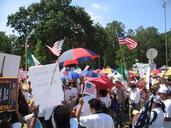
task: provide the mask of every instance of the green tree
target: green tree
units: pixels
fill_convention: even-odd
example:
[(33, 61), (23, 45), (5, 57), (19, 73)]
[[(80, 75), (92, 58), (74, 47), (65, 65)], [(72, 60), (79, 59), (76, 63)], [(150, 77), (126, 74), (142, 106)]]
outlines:
[[(43, 58), (46, 56), (44, 61), (44, 58), (43, 61), (48, 63), (52, 61), (52, 60), (56, 61), (55, 60), (53, 55), (47, 55), (47, 51), (48, 49), (44, 47), (45, 44), (48, 45), (52, 46), (55, 41), (61, 39), (65, 37), (66, 39), (64, 44), (64, 48), (65, 50), (77, 47), (82, 47), (86, 48), (95, 49), (98, 47), (99, 42), (97, 42), (101, 39), (97, 39), (98, 31), (101, 31), (100, 28), (96, 28), (93, 24), (92, 20), (90, 20), (90, 16), (86, 13), (84, 9), (77, 6), (70, 5), (71, 1), (69, 0), (41, 0), (40, 3), (36, 3), (32, 4), (27, 8), (23, 7), (20, 7), (18, 12), (9, 16), (8, 17), (8, 22), (7, 24), (15, 29), (19, 33), (20, 37), (23, 41), (28, 36), (29, 32), (33, 29), (36, 31), (33, 37), (32, 36), (29, 42), (30, 42), (31, 49), (36, 50), (37, 40), (39, 40), (43, 46), (42, 51), (38, 50), (44, 54), (37, 54)], [(100, 52), (100, 49), (96, 50)]]
[(136, 58), (140, 60), (142, 61), (140, 62), (148, 63), (148, 60), (146, 56), (146, 51), (151, 48), (154, 48), (158, 50), (158, 54), (157, 59), (156, 57), (154, 61), (159, 65), (158, 66), (164, 65), (165, 61), (163, 61), (165, 52), (164, 51), (164, 42), (161, 42), (161, 38), (157, 28), (153, 27), (149, 27), (145, 29), (143, 27), (139, 27), (136, 31), (135, 39), (138, 41), (137, 54)]
[(12, 46), (10, 38), (7, 36), (6, 36), (4, 32), (0, 32), (0, 52), (9, 53), (11, 53), (11, 48), (12, 50), (11, 46), (12, 48), (11, 44)]

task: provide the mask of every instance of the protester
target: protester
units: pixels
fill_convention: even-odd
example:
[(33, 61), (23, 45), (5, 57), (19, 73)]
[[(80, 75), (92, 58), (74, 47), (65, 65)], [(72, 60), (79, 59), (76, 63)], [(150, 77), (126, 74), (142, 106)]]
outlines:
[(171, 126), (171, 96), (169, 95), (169, 91), (167, 87), (165, 86), (164, 86), (160, 87), (160, 89), (158, 91), (158, 93), (163, 101), (165, 105), (165, 109), (164, 120), (163, 127), (166, 128), (170, 128)]
[(99, 95), (100, 97), (99, 98), (101, 101), (105, 103), (106, 107), (109, 108), (111, 104), (111, 100), (109, 94), (108, 96), (108, 92), (107, 89), (102, 89), (100, 90), (99, 91)]
[(165, 108), (163, 103), (161, 99), (158, 95), (156, 95), (153, 100), (152, 107), (152, 109), (150, 119), (150, 128), (162, 128), (164, 119), (164, 112), (165, 112), (164, 108)]
[(80, 106), (77, 111), (76, 115), (78, 119), (79, 120), (81, 125), (88, 128), (115, 128), (113, 120), (111, 116), (103, 112), (104, 108), (102, 106), (101, 101), (95, 98), (92, 99), (88, 102), (90, 106), (89, 108), (91, 111), (92, 115), (86, 116), (81, 116), (80, 118), (80, 113), (84, 103), (83, 99), (81, 97), (80, 102)]
[(129, 98), (129, 118), (131, 121), (132, 117), (132, 111), (135, 110), (139, 110), (140, 108), (140, 90), (138, 89), (135, 81), (130, 81), (128, 85), (129, 85), (130, 88), (127, 89), (128, 94)]
[(76, 82), (74, 80), (71, 84), (71, 91), (70, 104), (71, 109), (73, 109), (76, 104), (77, 98), (78, 100), (78, 91), (76, 86)]
[(113, 111), (114, 109), (115, 121), (115, 125), (118, 126), (123, 127), (123, 124), (126, 118), (125, 113), (126, 109), (125, 102), (126, 98), (123, 84), (121, 83), (122, 81), (120, 77), (115, 77), (113, 81), (114, 85), (114, 86), (111, 90), (112, 104), (111, 108), (112, 108)]
[(53, 128), (78, 128), (78, 123), (77, 119), (72, 117), (71, 111), (66, 107), (62, 105), (58, 105), (54, 110), (53, 114), (52, 115), (52, 120)]
[[(86, 116), (91, 115), (91, 112), (89, 108), (89, 102), (88, 104), (89, 100), (90, 100), (96, 97), (88, 94), (83, 94), (83, 98), (82, 98), (84, 102), (84, 103), (81, 110), (81, 116)], [(79, 105), (81, 105), (80, 103)]]

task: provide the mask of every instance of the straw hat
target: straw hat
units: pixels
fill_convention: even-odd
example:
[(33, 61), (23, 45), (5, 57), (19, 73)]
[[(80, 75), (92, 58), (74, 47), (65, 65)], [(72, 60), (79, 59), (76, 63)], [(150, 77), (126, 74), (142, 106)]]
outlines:
[(28, 83), (24, 83), (22, 86), (22, 89), (28, 91), (30, 89), (30, 85)]

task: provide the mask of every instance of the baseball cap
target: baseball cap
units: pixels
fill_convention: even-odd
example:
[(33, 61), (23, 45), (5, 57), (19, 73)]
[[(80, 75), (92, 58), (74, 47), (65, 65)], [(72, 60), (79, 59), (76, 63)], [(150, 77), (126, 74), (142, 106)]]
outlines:
[(169, 90), (168, 89), (166, 86), (161, 86), (163, 87), (160, 87), (157, 93), (167, 94)]

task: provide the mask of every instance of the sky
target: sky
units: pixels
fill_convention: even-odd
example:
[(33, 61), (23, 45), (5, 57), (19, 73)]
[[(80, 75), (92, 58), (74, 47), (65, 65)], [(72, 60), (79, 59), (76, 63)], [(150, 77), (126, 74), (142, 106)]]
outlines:
[[(72, 0), (72, 5), (76, 5), (84, 8), (86, 12), (90, 15), (92, 20), (96, 23), (100, 23), (104, 28), (108, 22), (109, 23), (110, 23), (115, 20), (122, 22), (125, 26), (125, 30), (127, 30), (130, 28), (134, 30), (138, 28), (139, 26), (143, 26), (145, 28), (151, 26), (157, 27), (160, 33), (161, 33), (165, 31), (164, 25), (164, 10), (162, 6), (163, 0)], [(16, 12), (20, 6), (24, 6), (26, 7), (32, 3), (34, 2), (38, 2), (41, 0), (0, 0), (0, 31), (5, 31), (7, 35), (12, 34), (13, 34), (12, 29), (12, 28), (6, 26), (7, 20), (7, 16), (11, 14)], [(171, 30), (171, 0), (167, 0), (167, 15), (166, 13), (167, 21), (167, 30)]]

